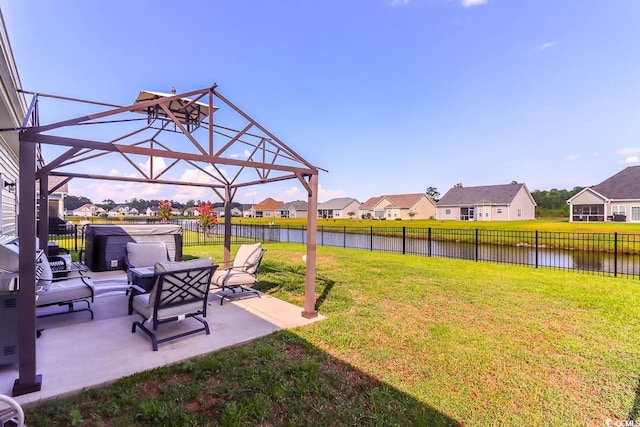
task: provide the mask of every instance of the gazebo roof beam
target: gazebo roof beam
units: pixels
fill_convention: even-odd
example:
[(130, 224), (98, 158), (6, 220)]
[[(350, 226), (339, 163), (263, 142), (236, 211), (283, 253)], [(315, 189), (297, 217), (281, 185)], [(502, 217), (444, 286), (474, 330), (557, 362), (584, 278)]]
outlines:
[[(175, 100), (182, 98), (196, 95), (203, 92), (207, 92), (213, 88), (207, 88), (189, 92), (182, 94), (169, 96), (161, 98), (140, 102), (129, 106), (119, 107), (106, 111), (95, 113), (41, 126), (35, 126), (29, 129), (38, 132), (42, 132), (67, 126), (74, 125), (93, 120), (114, 115), (129, 112), (133, 112), (148, 107), (167, 104)], [(66, 99), (63, 97), (59, 97), (59, 99)]]
[(90, 179), (112, 181), (122, 181), (139, 183), (172, 185), (185, 186), (191, 186), (209, 188), (224, 188), (223, 185), (208, 183), (187, 182), (170, 180), (153, 179), (119, 176), (114, 176), (91, 174), (68, 172), (51, 172), (49, 176), (61, 176), (74, 178)]
[(224, 102), (231, 108), (247, 120), (251, 122), (258, 128), (267, 135), (273, 140), (277, 142), (292, 155), (294, 156), (297, 161), (309, 167), (314, 167), (299, 155), (293, 150), (285, 144), (260, 124), (254, 120), (247, 114), (232, 103), (218, 92), (214, 87), (212, 89), (215, 95)]
[[(282, 158), (293, 161), (298, 162), (300, 161), (294, 156), (290, 154), (285, 152), (278, 155), (282, 157)], [(255, 147), (259, 145), (247, 141), (242, 139), (237, 139), (237, 142), (244, 144), (250, 147)], [(221, 135), (228, 138), (232, 138), (231, 135), (226, 134), (219, 131), (215, 131), (216, 134)], [(266, 147), (262, 148), (267, 152), (275, 155), (276, 151), (271, 150)], [(266, 139), (260, 136), (252, 135), (257, 138)], [(284, 151), (279, 146), (279, 149), (281, 152)], [(217, 155), (221, 154), (221, 150), (217, 153)], [(270, 141), (270, 145), (274, 145), (271, 143)]]
[(112, 144), (81, 139), (61, 137), (49, 135), (33, 134), (33, 132), (27, 131), (21, 134), (21, 141), (36, 143), (42, 143), (54, 145), (84, 147), (89, 147), (93, 149), (105, 151), (145, 155), (168, 158), (176, 158), (184, 160), (190, 160), (208, 163), (226, 164), (234, 166), (254, 168), (270, 168), (275, 170), (286, 171), (290, 172), (304, 170), (317, 170), (312, 166), (308, 168), (297, 166), (280, 165), (274, 164), (272, 165), (263, 163), (246, 161), (199, 154), (159, 150), (120, 144)]

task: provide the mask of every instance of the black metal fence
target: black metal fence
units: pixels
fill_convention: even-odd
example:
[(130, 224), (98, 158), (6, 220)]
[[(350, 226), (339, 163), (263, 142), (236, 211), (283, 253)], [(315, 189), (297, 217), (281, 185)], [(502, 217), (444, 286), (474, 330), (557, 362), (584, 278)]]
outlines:
[[(490, 262), (587, 272), (595, 274), (631, 277), (640, 277), (640, 234), (556, 232), (466, 229), (394, 227), (319, 226), (317, 230), (317, 245), (402, 254), (471, 260), (478, 262)], [(256, 241), (270, 242), (306, 243), (306, 227), (267, 225), (233, 224), (231, 233), (233, 244)], [(193, 220), (178, 220), (172, 222), (183, 226), (183, 246), (191, 246), (223, 244), (223, 224), (205, 231)], [(50, 239), (69, 249), (76, 250), (84, 248), (84, 226), (69, 226), (65, 233), (51, 235)]]

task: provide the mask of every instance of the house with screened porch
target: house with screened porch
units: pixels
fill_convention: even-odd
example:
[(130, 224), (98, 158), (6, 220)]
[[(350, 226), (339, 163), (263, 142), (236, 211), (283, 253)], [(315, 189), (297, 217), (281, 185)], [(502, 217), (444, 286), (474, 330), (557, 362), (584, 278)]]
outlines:
[(570, 222), (640, 222), (640, 166), (630, 166), (605, 180), (597, 185), (585, 188), (567, 201), (570, 206)]

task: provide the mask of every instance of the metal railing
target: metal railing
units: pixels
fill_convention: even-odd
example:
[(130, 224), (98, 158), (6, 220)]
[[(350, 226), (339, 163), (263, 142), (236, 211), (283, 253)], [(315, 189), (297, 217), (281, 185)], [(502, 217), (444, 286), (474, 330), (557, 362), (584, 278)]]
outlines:
[[(470, 260), (478, 262), (488, 262), (587, 272), (595, 274), (631, 277), (640, 277), (640, 234), (556, 232), (468, 229), (394, 227), (319, 226), (317, 230), (317, 245), (402, 254)], [(288, 226), (249, 224), (232, 224), (232, 244), (257, 241), (270, 242), (306, 243), (306, 226)], [(183, 225), (182, 246), (222, 245), (224, 240), (224, 226), (220, 224), (205, 231), (192, 220), (175, 220), (171, 223)], [(84, 226), (70, 226), (64, 233), (50, 235), (50, 240), (58, 242), (59, 246), (76, 251), (84, 248)]]

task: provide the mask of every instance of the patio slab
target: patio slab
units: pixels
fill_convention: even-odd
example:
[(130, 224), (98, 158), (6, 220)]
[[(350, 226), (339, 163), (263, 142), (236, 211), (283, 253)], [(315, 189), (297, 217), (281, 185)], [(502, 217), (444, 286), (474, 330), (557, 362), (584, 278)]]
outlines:
[[(264, 294), (260, 297), (226, 301), (221, 306), (219, 297), (214, 293), (210, 295), (206, 318), (210, 326), (211, 334), (197, 334), (160, 344), (157, 352), (152, 351), (150, 339), (141, 332), (131, 333), (132, 322), (141, 317), (127, 314), (128, 299), (123, 290), (126, 286), (126, 279), (114, 275), (108, 279), (96, 280), (96, 297), (92, 308), (95, 314), (94, 320), (90, 320), (90, 315), (87, 311), (37, 319), (37, 328), (42, 330), (41, 337), (36, 340), (37, 373), (42, 375), (42, 387), (41, 391), (14, 397), (22, 406), (61, 396), (76, 394), (84, 389), (103, 385), (133, 374), (166, 365), (173, 364), (231, 346), (244, 343), (279, 330), (308, 325), (325, 318), (307, 319), (301, 316), (302, 308)], [(0, 394), (11, 395), (14, 382), (19, 375), (17, 364), (0, 366)], [(159, 327), (157, 336), (176, 334), (181, 328), (189, 329), (200, 324), (195, 319), (187, 319)]]

